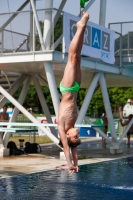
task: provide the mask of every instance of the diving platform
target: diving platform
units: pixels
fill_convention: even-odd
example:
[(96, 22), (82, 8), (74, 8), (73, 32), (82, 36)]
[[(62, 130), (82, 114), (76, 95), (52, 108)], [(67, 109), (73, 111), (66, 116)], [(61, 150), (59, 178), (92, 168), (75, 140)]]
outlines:
[[(21, 52), (11, 54), (7, 53), (3, 55), (0, 56), (0, 69), (6, 72), (15, 72), (23, 74), (32, 75), (41, 75), (46, 81), (46, 75), (44, 67), (46, 61), (47, 62), (51, 62), (57, 86), (59, 86), (59, 84), (62, 78), (67, 61), (68, 57), (68, 55), (60, 52), (54, 51), (50, 50), (52, 51), (49, 51)], [(88, 88), (95, 73), (100, 72), (98, 71), (105, 73), (107, 87), (132, 87), (133, 83), (133, 68), (131, 67), (127, 67), (127, 65), (121, 68), (120, 66), (110, 64), (100, 61), (99, 60), (87, 57), (81, 57), (81, 61), (82, 79), (81, 88)], [(132, 62), (131, 65), (132, 67)]]

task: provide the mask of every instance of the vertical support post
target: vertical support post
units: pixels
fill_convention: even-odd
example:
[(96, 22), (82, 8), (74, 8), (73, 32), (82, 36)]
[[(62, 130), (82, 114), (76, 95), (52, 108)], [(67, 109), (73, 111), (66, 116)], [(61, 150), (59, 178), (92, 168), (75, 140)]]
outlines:
[[(43, 111), (46, 116), (46, 117), (48, 121), (48, 123), (53, 123), (52, 119), (51, 118), (51, 117), (47, 104), (41, 88), (39, 83), (38, 78), (37, 80), (34, 76), (33, 78), (34, 84), (39, 98)], [(50, 129), (54, 136), (55, 135), (56, 137), (56, 132), (54, 127), (50, 127)]]
[[(51, 94), (53, 103), (56, 116), (57, 118), (58, 116), (59, 99), (59, 97), (58, 93), (55, 79), (51, 63), (49, 62), (45, 62), (45, 66), (44, 64), (45, 69), (48, 82), (49, 87)], [(45, 26), (43, 37), (45, 44), (46, 49), (49, 50), (50, 48), (50, 44), (52, 28), (51, 26), (52, 22), (52, 10), (47, 10), (46, 12), (45, 10), (45, 15), (44, 28)], [(53, 0), (46, 0), (45, 3), (45, 7), (46, 9), (51, 8), (53, 8)]]
[(1, 45), (2, 52), (3, 54), (4, 46), (4, 31), (2, 31), (1, 34), (2, 40), (1, 38), (2, 44), (1, 42), (2, 47)]
[(100, 8), (99, 21), (99, 25), (104, 26), (105, 26), (106, 12), (106, 0), (100, 0)]
[(30, 4), (30, 51), (33, 51), (33, 15), (31, 3)]
[[(45, 46), (46, 50), (50, 50), (51, 35), (52, 31), (52, 25), (51, 27), (52, 23), (52, 9), (50, 10), (46, 10), (45, 13), (44, 28), (43, 39), (45, 43)], [(45, 0), (45, 8), (48, 9), (53, 8), (53, 0)]]
[(45, 50), (44, 45), (43, 39), (40, 26), (37, 14), (35, 7), (35, 5), (34, 0), (30, 0), (33, 12), (33, 14), (35, 19), (36, 25), (38, 32), (41, 45), (42, 50), (44, 51)]
[[(33, 51), (37, 50), (36, 49), (36, 43), (35, 38), (36, 34), (35, 36), (36, 28), (35, 20), (34, 15), (32, 21), (33, 19)], [(35, 0), (35, 4), (36, 2), (36, 0)]]
[(128, 54), (129, 54), (130, 42), (130, 38), (129, 40), (130, 36), (130, 32), (128, 32)]
[(88, 107), (93, 95), (96, 85), (100, 76), (100, 73), (99, 73), (95, 74), (95, 75), (91, 83), (87, 93), (86, 95), (83, 103), (79, 113), (78, 116), (77, 120), (76, 121), (77, 124), (81, 124), (84, 118)]
[(122, 70), (122, 22), (121, 25), (121, 29), (120, 42), (120, 62), (121, 72)]
[[(26, 77), (28, 78), (26, 79), (23, 87), (19, 97), (18, 102), (22, 105), (24, 101), (26, 95), (30, 84), (31, 82), (31, 76), (28, 76), (30, 77)], [(15, 106), (14, 111), (12, 117), (10, 120), (10, 122), (15, 122), (19, 113), (19, 111)], [(12, 133), (5, 133), (4, 136), (3, 140), (4, 138), (4, 146), (6, 146), (11, 134)], [(12, 126), (8, 125), (8, 128)]]
[(114, 124), (112, 112), (109, 99), (107, 90), (106, 86), (105, 77), (104, 79), (104, 75), (102, 72), (99, 80), (99, 81), (102, 93), (104, 104), (107, 116), (111, 131), (112, 141), (116, 143), (117, 142), (117, 138), (115, 129)]
[[(30, 51), (35, 51), (35, 19), (32, 11), (30, 13)], [(36, 0), (34, 0), (34, 4), (36, 7)], [(30, 5), (30, 10), (32, 10), (31, 2)]]
[(56, 116), (57, 119), (58, 116), (58, 109), (60, 101), (59, 102), (59, 97), (56, 84), (54, 75), (51, 63), (49, 62), (45, 62), (45, 67), (44, 65), (45, 69), (47, 78), (50, 91), (53, 103)]

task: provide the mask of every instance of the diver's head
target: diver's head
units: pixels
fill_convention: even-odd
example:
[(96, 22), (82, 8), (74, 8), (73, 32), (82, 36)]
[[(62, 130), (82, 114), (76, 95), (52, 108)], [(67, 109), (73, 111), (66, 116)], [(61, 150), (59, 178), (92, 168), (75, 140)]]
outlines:
[(79, 130), (76, 128), (72, 128), (68, 130), (66, 134), (68, 142), (69, 147), (72, 147), (73, 148), (78, 146), (81, 142), (79, 138)]

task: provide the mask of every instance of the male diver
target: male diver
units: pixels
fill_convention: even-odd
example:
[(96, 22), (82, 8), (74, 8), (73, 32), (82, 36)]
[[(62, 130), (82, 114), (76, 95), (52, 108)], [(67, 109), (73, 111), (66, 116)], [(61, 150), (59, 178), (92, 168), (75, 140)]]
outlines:
[[(77, 22), (77, 30), (70, 44), (69, 48), (68, 57), (68, 61), (65, 68), (64, 74), (62, 80), (60, 84), (60, 91), (62, 94), (62, 99), (59, 107), (58, 126), (58, 132), (60, 136), (60, 145), (62, 145), (64, 152), (69, 168), (69, 173), (78, 172), (78, 160), (77, 147), (80, 143), (79, 136), (79, 132), (77, 128), (73, 128), (77, 118), (77, 104), (76, 106), (77, 95), (80, 87), (81, 79), (81, 71), (80, 66), (81, 52), (86, 25), (89, 19), (89, 14), (85, 12), (84, 12), (81, 20)], [(72, 154), (73, 160), (73, 164), (70, 157), (70, 148)]]

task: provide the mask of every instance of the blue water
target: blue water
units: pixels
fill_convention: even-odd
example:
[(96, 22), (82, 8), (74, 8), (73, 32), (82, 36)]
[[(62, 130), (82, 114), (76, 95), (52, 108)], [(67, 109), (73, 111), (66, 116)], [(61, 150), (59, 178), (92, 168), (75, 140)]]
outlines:
[(48, 171), (26, 175), (16, 176), (10, 178), (6, 178), (0, 179), (0, 200), (61, 200), (68, 200), (66, 199), (75, 200), (133, 200), (133, 157), (128, 158), (120, 159), (117, 160), (87, 165), (79, 166), (79, 172), (71, 175), (68, 174), (68, 170), (59, 170)]

